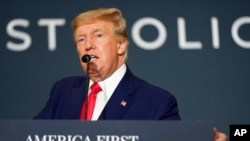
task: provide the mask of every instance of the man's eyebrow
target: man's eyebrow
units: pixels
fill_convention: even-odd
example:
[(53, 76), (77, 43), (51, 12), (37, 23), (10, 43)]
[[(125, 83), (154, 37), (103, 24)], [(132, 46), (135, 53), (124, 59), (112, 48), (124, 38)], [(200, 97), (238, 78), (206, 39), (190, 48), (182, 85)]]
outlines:
[[(99, 28), (95, 28), (97, 29), (93, 29), (93, 30), (89, 32), (92, 34), (96, 33), (97, 32), (103, 31), (103, 30)], [(86, 36), (81, 32), (77, 34), (76, 33), (75, 37), (79, 37)]]
[(99, 28), (95, 29), (90, 33), (95, 33), (103, 30)]
[(75, 38), (84, 37), (84, 34), (80, 33), (78, 34), (77, 35), (76, 33)]

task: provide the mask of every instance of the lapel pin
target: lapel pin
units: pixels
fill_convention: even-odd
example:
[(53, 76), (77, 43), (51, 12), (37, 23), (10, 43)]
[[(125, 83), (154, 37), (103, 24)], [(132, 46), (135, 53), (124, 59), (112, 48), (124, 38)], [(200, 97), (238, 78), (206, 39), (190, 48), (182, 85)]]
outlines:
[(121, 106), (125, 107), (127, 104), (127, 102), (123, 100), (121, 102)]

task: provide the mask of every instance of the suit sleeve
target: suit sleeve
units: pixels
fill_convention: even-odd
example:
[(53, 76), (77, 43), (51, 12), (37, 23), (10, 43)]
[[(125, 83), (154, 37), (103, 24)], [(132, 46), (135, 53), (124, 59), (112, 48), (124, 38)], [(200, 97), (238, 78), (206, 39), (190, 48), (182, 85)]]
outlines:
[(176, 96), (174, 96), (170, 94), (167, 98), (163, 99), (159, 104), (159, 106), (156, 116), (159, 120), (181, 120), (179, 113), (179, 111), (177, 101), (175, 97)]
[(58, 99), (60, 99), (60, 97), (56, 95), (60, 94), (57, 91), (57, 90), (59, 86), (59, 82), (56, 82), (52, 88), (51, 89), (49, 98), (45, 106), (42, 110), (42, 111), (38, 113), (35, 117), (32, 118), (35, 119), (54, 119), (56, 114), (56, 108), (58, 104)]

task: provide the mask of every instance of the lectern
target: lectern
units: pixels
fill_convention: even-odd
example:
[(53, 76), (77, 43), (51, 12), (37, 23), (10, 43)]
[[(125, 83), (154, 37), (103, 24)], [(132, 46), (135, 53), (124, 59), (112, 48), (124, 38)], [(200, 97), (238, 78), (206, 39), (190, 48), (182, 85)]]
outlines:
[(213, 141), (213, 129), (212, 122), (196, 121), (149, 121), (131, 120), (126, 121), (121, 120), (111, 121), (90, 121), (68, 120), (0, 120), (0, 141)]

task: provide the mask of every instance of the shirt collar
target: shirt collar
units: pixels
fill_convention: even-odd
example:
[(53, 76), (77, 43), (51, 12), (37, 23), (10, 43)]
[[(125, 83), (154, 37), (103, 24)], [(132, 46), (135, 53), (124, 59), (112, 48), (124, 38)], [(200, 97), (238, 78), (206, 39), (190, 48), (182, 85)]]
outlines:
[[(127, 66), (124, 64), (116, 70), (113, 74), (104, 80), (99, 82), (98, 83), (107, 97), (109, 99), (118, 85), (121, 80), (125, 74), (126, 70), (127, 70)], [(92, 79), (91, 81), (90, 79), (90, 85), (89, 85), (90, 87), (93, 83)]]

